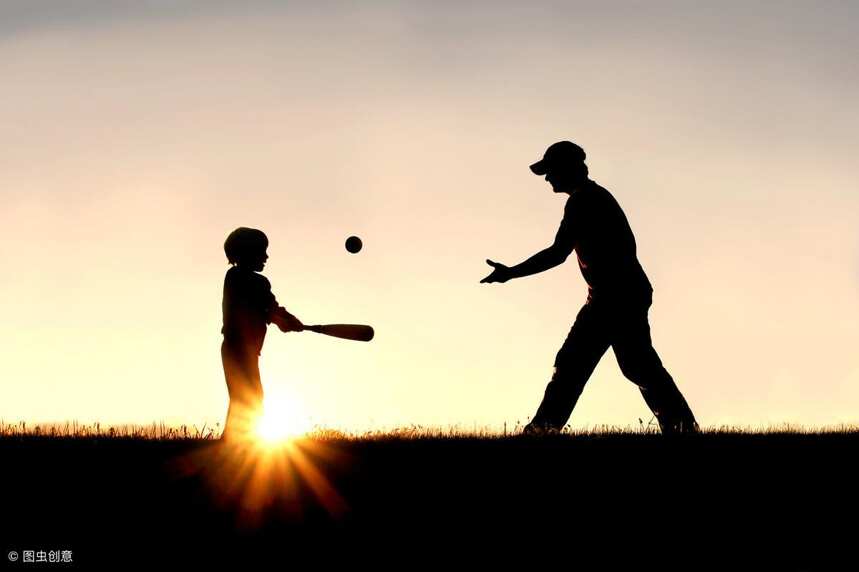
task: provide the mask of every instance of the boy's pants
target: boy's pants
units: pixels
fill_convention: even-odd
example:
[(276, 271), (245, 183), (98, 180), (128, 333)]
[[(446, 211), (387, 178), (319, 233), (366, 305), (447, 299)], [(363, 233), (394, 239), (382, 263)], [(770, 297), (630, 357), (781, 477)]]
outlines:
[(224, 342), (221, 348), (221, 353), (224, 372), (230, 400), (222, 438), (224, 439), (248, 437), (254, 430), (259, 416), (262, 412), (263, 393), (258, 362), (258, 356), (241, 348), (236, 348)]
[(611, 345), (623, 375), (638, 386), (646, 402), (658, 420), (663, 433), (694, 432), (698, 427), (690, 408), (653, 348), (647, 314), (652, 301), (649, 296), (640, 302), (602, 302), (590, 300), (582, 307), (562, 347), (556, 357), (554, 374), (545, 391), (544, 398), (530, 424), (531, 428), (560, 430), (565, 425), (589, 377), (605, 352)]

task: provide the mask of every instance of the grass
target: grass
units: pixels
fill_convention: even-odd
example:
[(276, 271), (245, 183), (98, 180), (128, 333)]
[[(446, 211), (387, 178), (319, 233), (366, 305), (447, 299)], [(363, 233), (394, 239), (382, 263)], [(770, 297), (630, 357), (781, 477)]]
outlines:
[[(596, 552), (610, 544), (607, 554), (648, 555), (640, 569), (646, 570), (654, 555), (677, 562), (673, 546), (690, 546), (702, 554), (728, 555), (745, 542), (766, 558), (790, 565), (776, 569), (797, 569), (796, 563), (820, 564), (823, 549), (840, 556), (852, 550), (854, 529), (842, 523), (859, 512), (853, 461), (859, 446), (859, 426), (808, 427), (786, 424), (757, 427), (716, 426), (688, 439), (662, 439), (653, 424), (641, 421), (637, 427), (600, 426), (549, 436), (520, 436), (518, 425), (503, 431), (476, 428), (411, 426), (367, 432), (349, 432), (318, 428), (291, 446), (268, 455), (232, 448), (217, 441), (221, 427), (164, 424), (136, 425), (0, 423), (0, 489), (1, 527), (0, 550), (32, 546), (57, 538), (56, 547), (71, 546), (81, 558), (115, 563), (129, 553), (152, 557), (168, 543), (188, 551), (183, 561), (200, 569), (199, 550), (220, 550), (212, 558), (245, 558), (249, 552), (277, 561), (285, 555), (321, 547), (322, 554), (355, 555), (342, 547), (359, 542), (372, 547), (377, 558), (392, 541), (412, 547), (414, 554), (442, 554), (451, 542), (468, 540), (467, 552), (540, 546), (543, 551), (558, 547), (570, 559), (569, 547)], [(512, 530), (517, 532), (516, 545), (499, 541)], [(546, 534), (558, 537), (556, 545), (546, 540)], [(693, 563), (683, 570), (706, 569)]]
[(220, 426), (212, 428), (205, 426), (187, 425), (171, 426), (161, 423), (153, 423), (149, 425), (122, 424), (118, 425), (103, 425), (99, 422), (84, 424), (75, 421), (60, 423), (29, 424), (23, 420), (13, 424), (0, 419), (0, 438), (11, 437), (91, 438), (123, 438), (161, 440), (190, 439), (215, 440), (220, 436)]
[[(159, 421), (148, 425), (131, 424), (103, 425), (98, 422), (88, 424), (75, 421), (60, 423), (28, 423), (24, 421), (8, 422), (0, 419), (0, 438), (124, 439), (161, 440), (191, 440), (214, 441), (220, 437), (221, 431), (220, 424), (210, 427), (206, 425), (186, 424), (172, 426)], [(352, 441), (482, 439), (492, 440), (517, 437), (528, 438), (520, 435), (522, 426), (517, 423), (508, 430), (506, 423), (502, 430), (487, 428), (466, 428), (457, 425), (445, 427), (415, 425), (368, 431), (351, 431), (322, 427), (316, 427), (301, 437), (317, 441)], [(701, 436), (834, 435), (859, 434), (859, 424), (842, 424), (812, 427), (788, 423), (760, 426), (746, 426), (726, 425), (702, 427)], [(549, 436), (549, 438), (596, 438), (656, 435), (660, 433), (658, 427), (653, 420), (647, 423), (640, 419), (638, 426), (621, 426), (599, 425), (588, 428), (572, 428), (568, 426), (558, 435)]]

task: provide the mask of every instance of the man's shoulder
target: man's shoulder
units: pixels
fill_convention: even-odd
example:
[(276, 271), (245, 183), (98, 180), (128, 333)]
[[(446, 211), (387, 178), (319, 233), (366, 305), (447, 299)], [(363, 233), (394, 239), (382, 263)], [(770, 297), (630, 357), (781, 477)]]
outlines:
[(588, 182), (584, 186), (582, 194), (586, 196), (595, 197), (600, 197), (611, 196), (611, 193), (604, 187), (598, 183), (588, 178)]
[(589, 179), (586, 183), (569, 195), (565, 207), (565, 211), (574, 208), (582, 208), (608, 196), (611, 196), (607, 189)]
[(620, 208), (619, 202), (610, 191), (601, 185), (589, 179), (589, 182), (582, 194), (583, 202), (599, 207), (613, 209)]

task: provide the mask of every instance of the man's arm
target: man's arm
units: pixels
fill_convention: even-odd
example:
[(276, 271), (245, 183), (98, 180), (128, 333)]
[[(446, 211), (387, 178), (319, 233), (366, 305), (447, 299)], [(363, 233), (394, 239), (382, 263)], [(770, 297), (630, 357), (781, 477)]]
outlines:
[(547, 248), (535, 254), (521, 263), (511, 267), (506, 266), (500, 263), (487, 259), (486, 263), (494, 268), (493, 272), (481, 281), (480, 283), (505, 282), (511, 279), (533, 275), (550, 269), (563, 263), (572, 251), (572, 247), (568, 249), (564, 246), (555, 243)]
[(488, 276), (481, 280), (481, 283), (505, 282), (511, 279), (523, 277), (539, 273), (559, 265), (564, 262), (574, 249), (575, 243), (575, 235), (572, 222), (571, 210), (568, 203), (565, 214), (552, 245), (535, 254), (521, 263), (511, 267), (487, 259), (486, 262), (495, 269)]

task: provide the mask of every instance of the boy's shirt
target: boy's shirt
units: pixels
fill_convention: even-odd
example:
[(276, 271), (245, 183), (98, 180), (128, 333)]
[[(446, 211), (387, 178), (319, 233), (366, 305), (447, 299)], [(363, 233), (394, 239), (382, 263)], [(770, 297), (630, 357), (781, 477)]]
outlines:
[(278, 304), (272, 292), (269, 280), (262, 275), (235, 265), (227, 271), (224, 283), (222, 308), (223, 316), (223, 326), (221, 331), (224, 336), (224, 340), (231, 348), (256, 355), (260, 354), (272, 311)]

